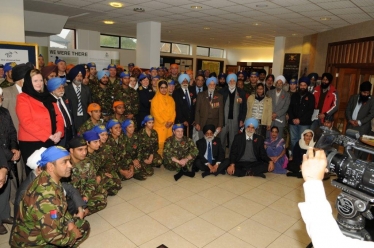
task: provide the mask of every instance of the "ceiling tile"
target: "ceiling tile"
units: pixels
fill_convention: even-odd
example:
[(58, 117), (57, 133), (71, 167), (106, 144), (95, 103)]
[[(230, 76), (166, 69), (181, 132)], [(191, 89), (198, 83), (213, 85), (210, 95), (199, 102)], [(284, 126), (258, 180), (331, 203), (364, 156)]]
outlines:
[(217, 8), (224, 8), (226, 7), (235, 5), (235, 3), (225, 0), (210, 0), (206, 1), (203, 1), (204, 4), (210, 6)]
[(220, 9), (208, 9), (210, 10), (206, 10), (198, 11), (205, 14), (214, 15), (221, 15), (223, 19), (224, 17), (224, 15), (228, 13), (227, 11)]
[(296, 12), (301, 12), (305, 11), (304, 12), (316, 11), (323, 10), (320, 7), (314, 4), (306, 4), (302, 5), (296, 5), (287, 7), (287, 8)]
[(165, 3), (171, 6), (177, 6), (181, 5), (192, 4), (193, 6), (194, 2), (193, 1), (187, 0), (156, 0), (159, 2)]
[[(280, 6), (276, 4), (268, 1), (261, 1), (259, 2), (245, 3), (244, 5), (257, 10), (260, 10), (268, 8), (276, 8)], [(267, 5), (267, 7), (258, 7), (256, 6), (260, 6), (262, 5)]]
[(374, 4), (374, 2), (371, 0), (351, 0), (353, 3), (360, 7), (373, 6)]
[(361, 9), (357, 8), (344, 8), (342, 9), (329, 9), (330, 12), (336, 15), (355, 14), (359, 13), (363, 14), (364, 13)]
[(137, 4), (135, 4), (130, 7), (134, 8), (136, 7), (143, 8), (144, 8), (146, 12), (159, 9), (166, 9), (171, 6), (169, 5), (168, 4), (155, 1), (150, 1), (152, 2), (148, 2)]
[(285, 8), (277, 7), (279, 8), (271, 8), (267, 9), (263, 9), (260, 11), (270, 15), (276, 15), (287, 14), (294, 13), (294, 12)]
[(346, 8), (357, 7), (350, 1), (338, 1), (334, 2), (330, 2), (320, 3), (316, 4), (323, 8), (327, 10), (332, 9), (337, 9)]
[(296, 5), (307, 4), (311, 3), (307, 0), (270, 0), (270, 2), (274, 3), (280, 6), (286, 7)]
[(236, 13), (246, 12), (252, 10), (252, 9), (242, 5), (236, 5), (232, 6), (226, 7), (224, 9), (227, 11), (231, 12)]

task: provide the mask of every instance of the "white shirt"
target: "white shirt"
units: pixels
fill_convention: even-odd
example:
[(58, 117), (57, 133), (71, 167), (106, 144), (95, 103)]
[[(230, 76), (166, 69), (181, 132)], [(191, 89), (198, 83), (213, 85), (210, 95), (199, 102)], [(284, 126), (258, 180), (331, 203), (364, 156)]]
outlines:
[(372, 242), (363, 241), (350, 238), (343, 235), (339, 228), (337, 223), (332, 214), (332, 210), (329, 202), (327, 201), (322, 181), (318, 180), (310, 180), (303, 184), (305, 196), (305, 202), (298, 204), (303, 219), (306, 224), (306, 228), (309, 235), (315, 248), (330, 248), (334, 247), (345, 248), (365, 248), (374, 247), (374, 243)]
[(18, 91), (18, 93), (22, 93), (22, 87), (21, 87), (17, 84), (15, 84), (16, 87)]
[(64, 116), (62, 113), (59, 102), (59, 99), (61, 99), (62, 104), (61, 104), (65, 110), (69, 118), (71, 124), (72, 122), (71, 117), (67, 108), (64, 101), (63, 101), (61, 97), (56, 97), (55, 95), (51, 94), (53, 97), (57, 99), (57, 105), (60, 111), (64, 121), (64, 125), (65, 127), (67, 126), (66, 123)]
[[(352, 115), (352, 120), (357, 120), (357, 117), (360, 109), (362, 105), (362, 103), (357, 102), (357, 103)], [(358, 123), (360, 127), (361, 125), (361, 123), (358, 119)]]

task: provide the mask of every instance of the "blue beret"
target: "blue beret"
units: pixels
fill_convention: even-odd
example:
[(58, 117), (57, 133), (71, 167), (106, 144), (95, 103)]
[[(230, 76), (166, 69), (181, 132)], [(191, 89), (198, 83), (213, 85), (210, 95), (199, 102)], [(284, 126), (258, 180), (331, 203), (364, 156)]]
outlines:
[(120, 74), (120, 78), (129, 77), (130, 77), (130, 74), (128, 73), (123, 72)]
[(258, 120), (252, 117), (253, 118), (250, 118), (246, 119), (244, 123), (246, 129), (249, 125), (253, 125), (255, 129), (256, 128), (257, 128), (259, 124), (258, 125)]
[(4, 67), (4, 73), (5, 73), (12, 70), (13, 68), (14, 67), (10, 64), (7, 65), (7, 63)]
[(168, 85), (175, 85), (175, 84), (174, 80), (169, 80), (167, 81)]
[(68, 80), (69, 78), (72, 82), (76, 77), (80, 72), (82, 75), (84, 79), (86, 72), (84, 65), (77, 65), (75, 66), (69, 71), (68, 76)]
[(156, 75), (157, 76), (152, 77), (152, 79), (156, 79), (154, 78), (160, 79), (160, 76)]
[(157, 67), (152, 67), (151, 66), (150, 71), (156, 70), (157, 72)]
[(145, 73), (141, 73), (139, 76), (138, 80), (139, 84), (143, 79), (147, 78), (147, 75)]
[(303, 77), (298, 80), (299, 84), (304, 82), (305, 83), (309, 86), (310, 84), (310, 79), (307, 77)]
[(91, 62), (87, 64), (88, 68), (90, 68), (95, 67), (96, 69), (96, 64), (93, 62)]
[(116, 119), (112, 119), (108, 121), (106, 125), (106, 129), (109, 131), (111, 128), (117, 124), (122, 124)]
[(123, 131), (125, 135), (127, 132), (126, 128), (130, 125), (133, 124), (134, 126), (134, 122), (132, 120), (128, 119), (126, 119), (126, 120), (122, 122), (121, 127), (122, 127), (122, 131)]
[(260, 75), (256, 72), (254, 71), (250, 73), (250, 76), (253, 76), (251, 75), (258, 77)]
[(65, 62), (66, 64), (65, 60), (61, 59), (57, 57), (56, 58), (55, 62), (56, 66), (59, 62)]
[(184, 125), (179, 123), (178, 124), (174, 124), (172, 128), (172, 131), (176, 130), (176, 129), (180, 128), (184, 129)]
[(295, 79), (291, 79), (289, 82), (289, 84), (296, 84), (299, 82)]
[(227, 79), (226, 78), (226, 74), (225, 73), (221, 73), (218, 75), (218, 79), (223, 78)]
[(41, 161), (40, 159), (37, 163), (37, 165), (42, 167), (46, 165), (49, 162), (53, 162), (59, 159), (70, 155), (68, 151), (63, 147), (59, 146), (52, 146), (45, 150), (41, 155)]
[(229, 74), (228, 76), (227, 74), (226, 81), (228, 84), (232, 78), (233, 79), (235, 80), (236, 83), (237, 81), (237, 75), (233, 74)]
[(92, 141), (99, 140), (100, 138), (98, 134), (98, 133), (93, 130), (90, 130), (83, 133), (83, 138), (87, 141)]
[(241, 74), (244, 76), (244, 80), (246, 80), (247, 76), (247, 75), (246, 71), (241, 71), (243, 70), (239, 71), (235, 74), (238, 76)]
[(117, 69), (115, 68), (117, 68), (115, 64), (109, 64), (107, 68), (109, 70), (111, 68)]
[(107, 130), (105, 126), (103, 125), (96, 125), (92, 130), (96, 132), (98, 134), (105, 132), (107, 132)]
[(135, 66), (134, 63), (129, 63), (128, 66), (130, 67), (131, 66)]
[(181, 84), (186, 78), (188, 82), (190, 82), (190, 78), (188, 74), (180, 74), (178, 78), (178, 82)]
[(49, 92), (51, 92), (55, 90), (61, 86), (59, 85), (61, 85), (65, 84), (66, 80), (66, 78), (54, 77), (56, 78), (50, 78), (52, 79), (48, 80), (47, 84), (47, 88)]
[(144, 125), (149, 121), (154, 120), (154, 117), (152, 115), (149, 115), (145, 116), (145, 117), (142, 122), (141, 125), (143, 126)]
[(109, 72), (105, 70), (101, 70), (103, 71), (98, 71), (97, 74), (98, 79), (99, 79), (100, 81), (105, 74), (108, 78), (109, 76)]
[(164, 68), (160, 66), (160, 67), (157, 68), (157, 70), (164, 70)]
[(209, 86), (210, 82), (214, 82), (216, 85), (218, 82), (216, 77), (211, 77), (206, 80), (206, 85)]

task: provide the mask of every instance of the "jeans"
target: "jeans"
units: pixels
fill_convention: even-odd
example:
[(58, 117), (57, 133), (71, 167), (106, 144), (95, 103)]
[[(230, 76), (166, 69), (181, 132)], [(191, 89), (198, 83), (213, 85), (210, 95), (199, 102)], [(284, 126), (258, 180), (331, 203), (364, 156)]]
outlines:
[(297, 142), (301, 139), (301, 135), (305, 130), (310, 128), (310, 126), (308, 125), (289, 125), (290, 128), (291, 144), (290, 150), (293, 151), (293, 149), (296, 143)]

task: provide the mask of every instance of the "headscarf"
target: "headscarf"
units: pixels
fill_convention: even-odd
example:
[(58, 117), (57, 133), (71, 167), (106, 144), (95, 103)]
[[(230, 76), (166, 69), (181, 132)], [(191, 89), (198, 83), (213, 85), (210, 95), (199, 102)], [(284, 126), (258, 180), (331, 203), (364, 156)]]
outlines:
[(87, 131), (83, 133), (83, 137), (86, 141), (90, 142), (91, 141), (99, 140), (100, 138), (98, 134), (98, 133), (93, 130), (88, 130), (90, 131)]
[(68, 156), (70, 155), (68, 151), (63, 147), (59, 146), (52, 146), (47, 149), (41, 154), (41, 158), (37, 163), (37, 165), (42, 167), (44, 166), (49, 162), (53, 162), (63, 157)]
[(149, 115), (145, 116), (145, 117), (142, 122), (141, 125), (143, 126), (149, 121), (153, 120), (154, 122), (154, 117), (152, 115)]
[(111, 128), (117, 124), (122, 124), (116, 119), (112, 119), (108, 121), (106, 125), (106, 128), (108, 131), (109, 132)]
[[(306, 131), (305, 129), (301, 135), (301, 139), (299, 141), (299, 145), (301, 149), (305, 149), (306, 150), (310, 147), (314, 147), (315, 143), (313, 137), (314, 139), (314, 132), (310, 129), (306, 129)], [(304, 135), (309, 132), (313, 133), (312, 134), (312, 137), (310, 143), (309, 141), (309, 145), (306, 145), (305, 141), (304, 140)]]
[(123, 121), (121, 126), (122, 128), (123, 133), (126, 134), (127, 134), (127, 130), (126, 130), (128, 126), (130, 126), (132, 123), (134, 126), (134, 122), (132, 120), (128, 119), (124, 120), (126, 121)]
[(48, 149), (44, 147), (41, 147), (41, 148), (35, 151), (28, 157), (26, 165), (27, 165), (30, 169), (35, 170), (38, 166), (37, 162), (41, 160), (41, 156), (44, 151)]
[(184, 128), (183, 124), (177, 123), (178, 124), (174, 124), (172, 128), (172, 132), (173, 131), (177, 129), (180, 128), (184, 129)]
[(285, 85), (286, 80), (284, 76), (282, 75), (280, 75), (276, 77), (274, 81), (275, 84), (278, 80), (281, 80), (283, 85), (284, 83)]
[(107, 130), (105, 126), (103, 125), (96, 125), (92, 130), (99, 134), (104, 133), (102, 132), (107, 132)]

